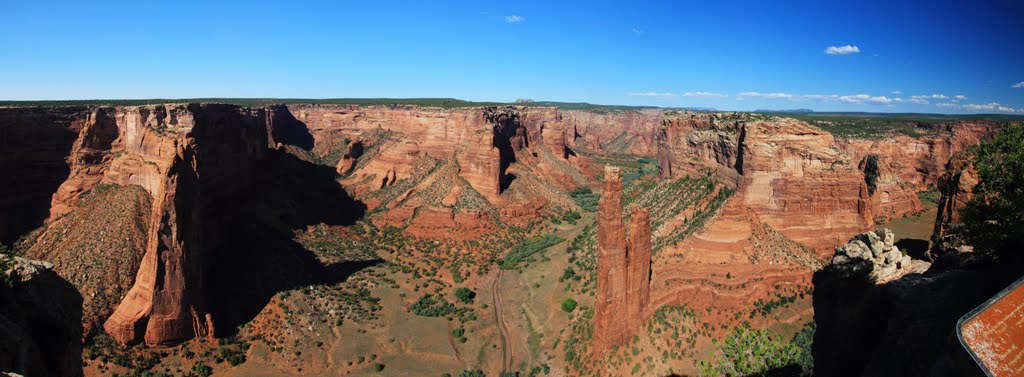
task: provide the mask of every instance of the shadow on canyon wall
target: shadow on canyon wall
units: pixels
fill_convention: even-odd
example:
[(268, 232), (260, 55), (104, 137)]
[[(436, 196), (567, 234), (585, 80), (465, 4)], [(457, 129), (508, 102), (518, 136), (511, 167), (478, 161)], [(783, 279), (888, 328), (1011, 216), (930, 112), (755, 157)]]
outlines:
[(857, 279), (841, 280), (825, 269), (815, 272), (813, 303), (816, 328), (813, 349), (815, 375), (824, 376), (980, 376), (984, 375), (960, 344), (955, 331), (958, 319), (1018, 279), (1022, 271), (1021, 264), (987, 255), (947, 255), (934, 263), (930, 270), (922, 274), (911, 274), (886, 284), (876, 285)]
[[(209, 270), (210, 308), (216, 323), (215, 336), (220, 337), (233, 335), (239, 326), (252, 320), (276, 293), (313, 284), (335, 284), (343, 281), (357, 271), (380, 263), (379, 259), (353, 261), (325, 264), (294, 239), (296, 231), (302, 232), (317, 224), (350, 226), (365, 215), (366, 205), (352, 198), (337, 181), (335, 168), (313, 163), (286, 151), (288, 147), (269, 151), (254, 170), (249, 187), (213, 203), (209, 209), (216, 219), (207, 235), (216, 238), (210, 251), (214, 259)], [(304, 149), (312, 148), (312, 138), (304, 124), (290, 115), (276, 113), (275, 117), (283, 117), (292, 120), (284, 125), (275, 122), (274, 135), (287, 135), (288, 144)]]
[(71, 173), (66, 160), (78, 135), (70, 120), (74, 115), (85, 110), (77, 107), (56, 109), (41, 108), (5, 109), (0, 112), (0, 175), (6, 182), (0, 186), (0, 242), (10, 244), (26, 233), (41, 226), (49, 214), (51, 197)]
[(82, 296), (72, 284), (55, 273), (47, 270), (43, 271), (25, 281), (20, 281), (10, 286), (0, 283), (0, 371), (16, 371), (27, 376), (82, 376)]

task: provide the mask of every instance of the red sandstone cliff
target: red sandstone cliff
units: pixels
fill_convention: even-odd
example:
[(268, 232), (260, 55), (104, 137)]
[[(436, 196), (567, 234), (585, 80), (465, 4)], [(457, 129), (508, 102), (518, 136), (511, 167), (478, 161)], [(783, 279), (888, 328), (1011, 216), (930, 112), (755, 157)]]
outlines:
[(921, 136), (896, 135), (884, 138), (862, 139), (838, 138), (836, 148), (846, 154), (854, 161), (862, 161), (870, 154), (878, 157), (879, 174), (878, 187), (872, 198), (876, 219), (883, 222), (893, 218), (921, 211), (923, 207), (916, 194), (937, 185), (940, 177), (945, 173), (947, 164), (956, 154), (993, 136), (1000, 125), (991, 122), (978, 121), (947, 124), (923, 124), (918, 126)]
[(864, 188), (863, 174), (857, 169), (856, 162), (837, 150), (831, 134), (802, 122), (787, 119), (749, 122), (738, 118), (728, 118), (714, 114), (682, 114), (666, 117), (659, 138), (659, 166), (664, 177), (678, 178), (687, 175), (696, 175), (702, 168), (717, 171), (720, 181), (738, 189), (737, 195), (745, 206), (758, 215), (763, 221), (792, 239), (818, 250), (823, 255), (850, 236), (872, 227), (873, 207)]
[(622, 186), (618, 168), (606, 167), (598, 213), (597, 278), (597, 289), (595, 301), (594, 330), (594, 347), (599, 353), (613, 346), (626, 343), (636, 333), (644, 320), (649, 301), (651, 261), (651, 238), (649, 212), (645, 209), (632, 208), (632, 218), (627, 231), (622, 218)]

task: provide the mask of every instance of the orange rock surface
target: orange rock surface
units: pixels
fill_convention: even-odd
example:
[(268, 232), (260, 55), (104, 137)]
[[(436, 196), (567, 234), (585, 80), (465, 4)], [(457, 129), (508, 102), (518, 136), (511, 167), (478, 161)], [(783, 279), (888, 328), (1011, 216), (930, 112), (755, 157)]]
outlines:
[(617, 167), (605, 167), (605, 174), (598, 212), (597, 277), (597, 289), (595, 301), (594, 328), (594, 348), (600, 352), (625, 343), (637, 332), (644, 319), (644, 312), (648, 306), (650, 295), (651, 239), (649, 212), (645, 209), (633, 208), (631, 221), (627, 231), (622, 218), (622, 184)]

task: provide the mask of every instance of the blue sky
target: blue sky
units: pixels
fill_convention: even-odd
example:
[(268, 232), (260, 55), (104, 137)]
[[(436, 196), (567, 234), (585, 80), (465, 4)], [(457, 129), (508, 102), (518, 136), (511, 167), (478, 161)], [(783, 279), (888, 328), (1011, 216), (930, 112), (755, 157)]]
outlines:
[(326, 98), (349, 97), (450, 97), (482, 101), (511, 101), (517, 98), (609, 104), (703, 107), (733, 110), (809, 108), (819, 110), (969, 113), (1024, 112), (1024, 3), (1017, 1), (856, 1), (771, 2), (767, 1), (562, 2), (548, 1), (325, 1), (321, 2), (143, 1), (10, 1), (0, 2), (0, 99), (64, 99), (229, 97)]

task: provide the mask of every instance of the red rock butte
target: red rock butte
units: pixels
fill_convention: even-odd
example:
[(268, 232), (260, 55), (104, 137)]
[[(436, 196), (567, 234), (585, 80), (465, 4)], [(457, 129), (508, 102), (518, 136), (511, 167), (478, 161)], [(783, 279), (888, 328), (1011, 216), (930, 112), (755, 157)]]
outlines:
[(594, 332), (594, 348), (598, 353), (624, 343), (637, 333), (650, 297), (651, 259), (651, 235), (649, 210), (631, 207), (631, 217), (627, 233), (622, 216), (622, 184), (617, 167), (606, 166), (604, 172), (603, 191), (599, 202), (598, 215), (598, 235), (597, 258), (598, 279), (595, 303)]

